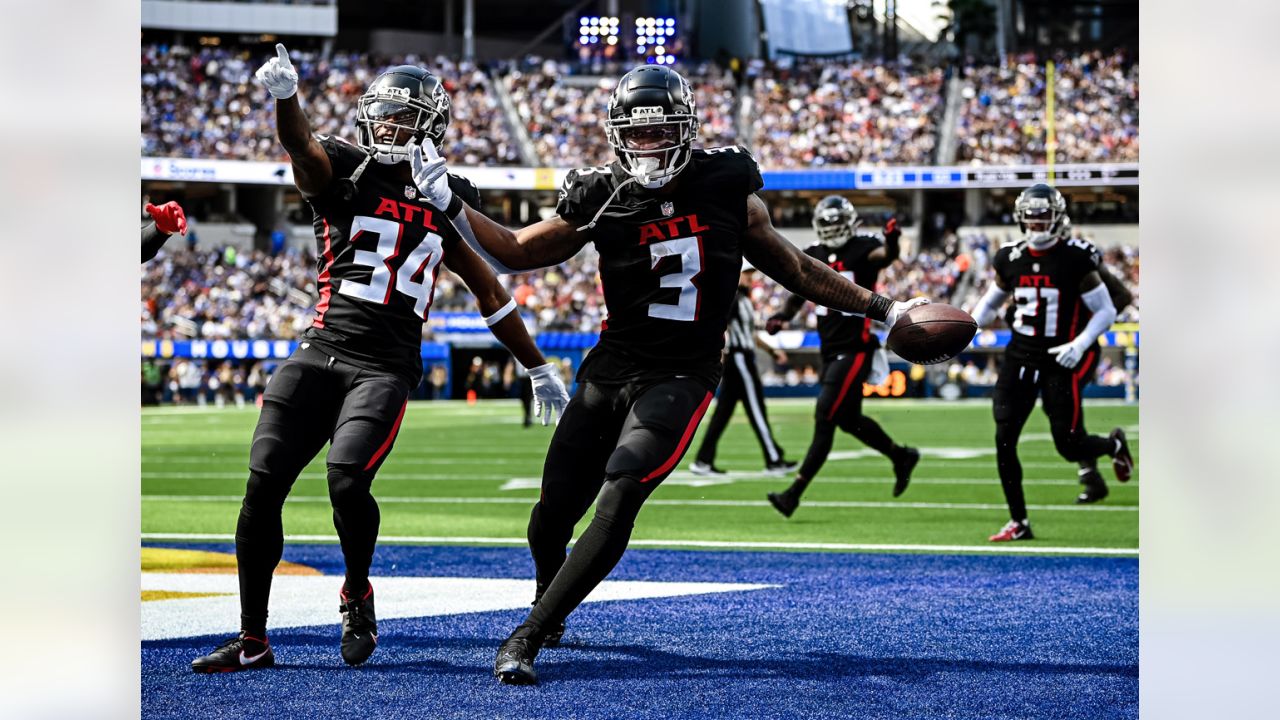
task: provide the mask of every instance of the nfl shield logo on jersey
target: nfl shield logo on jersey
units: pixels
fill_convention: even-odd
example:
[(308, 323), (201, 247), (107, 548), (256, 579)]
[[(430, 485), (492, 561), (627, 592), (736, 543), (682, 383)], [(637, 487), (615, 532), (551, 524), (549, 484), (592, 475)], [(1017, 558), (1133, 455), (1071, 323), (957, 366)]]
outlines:
[(673, 202), (667, 201), (662, 203), (661, 208), (663, 215), (669, 217), (674, 214), (674, 207)]
[(407, 199), (414, 199), (417, 195), (417, 190), (412, 186), (404, 186), (404, 193)]

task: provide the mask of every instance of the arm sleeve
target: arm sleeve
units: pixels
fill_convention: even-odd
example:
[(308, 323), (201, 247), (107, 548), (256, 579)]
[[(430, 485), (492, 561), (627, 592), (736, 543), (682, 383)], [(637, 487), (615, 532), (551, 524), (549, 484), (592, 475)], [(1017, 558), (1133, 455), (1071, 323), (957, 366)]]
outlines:
[(1081, 299), (1093, 314), (1083, 330), (1073, 341), (1084, 347), (1091, 346), (1096, 339), (1109, 329), (1116, 316), (1116, 311), (1105, 284), (1100, 284), (1091, 290), (1081, 295)]
[(158, 252), (165, 242), (169, 239), (170, 235), (162, 232), (157, 228), (156, 224), (153, 222), (141, 228), (141, 262), (147, 262), (155, 257)]
[(1007, 299), (1009, 295), (1008, 291), (1001, 289), (997, 283), (993, 282), (973, 310), (972, 314), (979, 328), (989, 325), (995, 318), (999, 309)]

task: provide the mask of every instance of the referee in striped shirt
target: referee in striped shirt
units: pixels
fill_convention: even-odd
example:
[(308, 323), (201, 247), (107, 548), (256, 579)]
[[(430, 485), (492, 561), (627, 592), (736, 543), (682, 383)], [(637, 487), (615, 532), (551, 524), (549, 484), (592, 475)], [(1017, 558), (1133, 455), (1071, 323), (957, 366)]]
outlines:
[(707, 431), (689, 471), (701, 475), (717, 475), (725, 473), (714, 465), (718, 442), (730, 419), (738, 402), (743, 402), (751, 425), (760, 443), (765, 459), (765, 471), (770, 474), (783, 475), (796, 468), (798, 463), (787, 460), (782, 449), (775, 441), (768, 422), (761, 382), (755, 356), (756, 347), (775, 354), (780, 362), (785, 362), (785, 354), (771, 348), (758, 337), (755, 325), (755, 308), (750, 296), (751, 284), (755, 269), (745, 261), (740, 275), (735, 308), (727, 328), (725, 368), (719, 390), (716, 408), (707, 426)]

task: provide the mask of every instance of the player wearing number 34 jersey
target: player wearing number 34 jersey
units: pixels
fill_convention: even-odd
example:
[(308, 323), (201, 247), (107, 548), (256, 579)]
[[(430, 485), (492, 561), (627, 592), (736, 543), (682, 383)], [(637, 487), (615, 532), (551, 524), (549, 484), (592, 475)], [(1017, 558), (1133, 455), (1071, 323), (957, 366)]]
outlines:
[[(408, 164), (422, 144), (440, 144), (448, 124), (449, 99), (439, 78), (422, 68), (399, 65), (378, 76), (357, 103), (358, 145), (313, 135), (297, 98), (297, 75), (282, 44), (256, 75), (276, 99), (279, 139), (290, 157), (297, 186), (313, 209), (317, 242), (319, 295), (312, 326), (303, 335), (297, 351), (277, 369), (267, 386), (252, 443), (248, 482), (235, 533), (241, 607), (241, 633), (191, 664), (195, 672), (226, 672), (271, 666), (275, 659), (266, 634), (271, 577), (283, 554), (282, 507), (295, 479), (327, 442), (327, 488), (347, 570), (339, 595), (342, 620), (341, 656), (350, 666), (362, 663), (374, 652), (378, 640), (370, 569), (380, 521), (379, 509), (371, 493), (372, 480), (396, 441), (410, 393), (421, 380), (421, 330), (431, 305), (436, 277), (442, 265), (457, 273), (472, 291), (492, 331), (530, 371), (536, 397), (553, 411), (569, 401), (554, 365), (545, 362), (528, 335), (510, 299), (488, 266), (463, 242), (441, 210), (422, 198)], [(448, 181), (477, 204), (475, 187), (457, 177)]]
[[(743, 258), (787, 288), (828, 307), (891, 322), (907, 307), (862, 288), (793, 246), (773, 228), (763, 202), (753, 194), (763, 183), (753, 158), (742, 148), (693, 149), (698, 124), (692, 91), (684, 78), (670, 68), (644, 65), (624, 75), (612, 95), (604, 128), (617, 159), (607, 166), (570, 172), (562, 189), (557, 216), (514, 233), (458, 202), (448, 185), (442, 161), (432, 158), (414, 171), (422, 186), (432, 185), (431, 203), (445, 207), (463, 235), (497, 267), (510, 271), (559, 264), (592, 242), (600, 254), (600, 275), (608, 311), (600, 339), (580, 369), (578, 388), (551, 443), (543, 470), (542, 493), (531, 514), (528, 537), (537, 572), (537, 594), (531, 614), (499, 648), (493, 671), (504, 683), (536, 682), (533, 661), (546, 640), (556, 637), (565, 618), (612, 569), (623, 554), (641, 505), (678, 464), (709, 404), (721, 372), (721, 352)], [(595, 515), (566, 558), (565, 550), (575, 525), (595, 501)]]

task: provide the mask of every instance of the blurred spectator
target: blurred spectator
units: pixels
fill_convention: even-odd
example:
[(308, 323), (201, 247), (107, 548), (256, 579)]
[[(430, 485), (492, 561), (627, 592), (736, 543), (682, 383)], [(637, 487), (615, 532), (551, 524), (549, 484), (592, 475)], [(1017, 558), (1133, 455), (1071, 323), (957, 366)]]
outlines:
[(754, 140), (753, 152), (761, 166), (768, 168), (787, 168), (846, 165), (932, 164), (937, 132), (936, 123), (941, 110), (943, 75), (941, 68), (917, 68), (908, 61), (884, 64), (868, 61), (833, 62), (814, 59), (770, 66), (754, 60), (749, 70), (752, 81)]
[[(158, 44), (144, 46), (141, 53), (142, 121), (141, 154), (150, 157), (189, 157), (246, 160), (284, 161), (286, 157), (275, 136), (273, 101), (251, 76), (271, 52), (269, 48), (191, 47)], [(451, 121), (442, 155), (460, 166), (516, 164), (519, 159), (502, 111), (485, 74), (470, 62), (457, 62), (443, 57), (425, 58), (414, 55), (384, 57), (362, 53), (335, 53), (325, 60), (318, 52), (293, 49), (290, 56), (299, 73), (299, 93), (314, 131), (354, 139), (354, 118), (357, 100), (380, 71), (396, 64), (422, 65), (441, 77), (452, 98)]]
[[(1059, 163), (1088, 162), (1138, 162), (1138, 64), (1128, 64), (1122, 51), (1107, 55), (1095, 50), (1075, 56), (1060, 58), (1055, 62), (1055, 112), (1057, 149), (1054, 160)], [(1041, 164), (1046, 162), (1047, 130), (1044, 123), (1046, 79), (1045, 64), (1032, 55), (1008, 58), (1004, 65), (965, 68), (962, 107), (957, 129), (958, 161), (976, 164)]]

